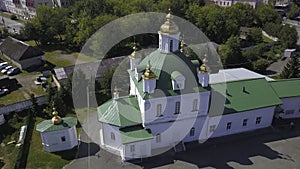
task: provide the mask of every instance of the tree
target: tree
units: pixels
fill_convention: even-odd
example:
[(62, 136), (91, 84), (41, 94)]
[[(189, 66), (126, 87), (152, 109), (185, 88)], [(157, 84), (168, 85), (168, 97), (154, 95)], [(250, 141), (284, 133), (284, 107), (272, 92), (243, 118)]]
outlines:
[(239, 67), (244, 63), (246, 62), (245, 58), (242, 55), (240, 42), (240, 38), (236, 36), (233, 36), (229, 38), (224, 45), (221, 45), (221, 53), (220, 51), (222, 61), (224, 66), (225, 67), (230, 68), (235, 67)]
[(277, 11), (271, 6), (267, 4), (261, 3), (256, 12), (257, 20), (258, 18), (258, 23), (260, 26), (264, 26), (266, 23), (270, 22), (277, 23), (277, 24), (281, 23), (281, 17)]
[(299, 58), (299, 54), (296, 55), (291, 57), (291, 58), (288, 62), (286, 66), (284, 68), (280, 75), (280, 77), (285, 79), (292, 78), (299, 78), (300, 76), (300, 69)]
[(269, 65), (269, 63), (266, 59), (262, 58), (259, 59), (255, 62), (253, 68), (255, 69), (253, 70), (259, 73), (263, 73)]
[(299, 15), (299, 10), (297, 5), (296, 4), (292, 4), (291, 7), (290, 11), (287, 13), (287, 17), (290, 19), (293, 19)]
[(249, 37), (249, 41), (256, 43), (256, 44), (259, 43), (263, 42), (262, 33), (262, 29), (260, 28), (250, 28), (250, 32), (248, 36)]
[(283, 47), (288, 48), (295, 48), (297, 43), (298, 38), (298, 34), (296, 28), (293, 26), (289, 25), (286, 25), (282, 26), (282, 27), (278, 36), (279, 40)]
[(282, 24), (279, 24), (271, 22), (267, 22), (264, 26), (264, 31), (270, 35), (276, 37), (278, 37), (279, 34), (282, 26), (280, 25)]
[(35, 117), (37, 115), (38, 111), (38, 105), (37, 100), (34, 94), (31, 94), (30, 97), (31, 104), (30, 107), (30, 112), (33, 113), (33, 117)]

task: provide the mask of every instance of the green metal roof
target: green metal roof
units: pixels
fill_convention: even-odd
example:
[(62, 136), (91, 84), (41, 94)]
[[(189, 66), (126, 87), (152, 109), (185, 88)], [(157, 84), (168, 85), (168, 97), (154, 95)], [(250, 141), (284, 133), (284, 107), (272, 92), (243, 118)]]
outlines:
[[(281, 100), (278, 97), (274, 91), (269, 83), (263, 78), (258, 79), (250, 79), (238, 81), (235, 81), (224, 83), (211, 84), (212, 91), (212, 95), (210, 108), (209, 113), (210, 116), (215, 116), (225, 114), (235, 113), (261, 108), (278, 105), (282, 104)], [(222, 106), (225, 104), (225, 107)]]
[(284, 98), (300, 96), (300, 79), (298, 78), (294, 78), (296, 79), (285, 79), (273, 81), (270, 81), (270, 83), (272, 87), (276, 93), (280, 98)]
[(151, 134), (141, 126), (135, 126), (131, 127), (120, 129), (121, 139), (123, 144), (126, 144), (139, 141), (151, 139), (153, 138), (152, 134)]
[[(167, 96), (184, 94), (188, 93), (203, 92), (208, 90), (201, 87), (198, 83), (197, 71), (197, 67), (190, 61), (190, 59), (180, 52), (168, 53), (163, 53), (158, 50), (156, 50), (149, 55), (143, 59), (139, 65), (139, 67), (144, 67), (148, 64), (148, 60), (150, 60), (152, 72), (157, 76), (156, 87), (156, 91), (152, 94), (148, 94), (143, 92), (143, 84), (141, 79), (138, 81), (136, 80), (134, 71), (128, 70), (129, 73), (139, 92), (144, 99), (163, 97)], [(185, 89), (175, 92), (173, 92), (171, 80), (172, 79), (171, 74), (176, 71), (179, 72), (187, 79), (185, 83)]]
[(122, 97), (116, 100), (111, 100), (105, 103), (98, 107), (98, 120), (101, 122), (121, 127), (131, 126), (139, 124), (143, 123), (142, 122), (141, 116), (137, 100), (135, 97)]
[(40, 132), (44, 132), (55, 131), (67, 129), (77, 125), (77, 119), (73, 117), (66, 117), (62, 118), (62, 123), (54, 125), (55, 124), (52, 124), (51, 120), (45, 120), (36, 125), (36, 130)]
[(171, 79), (174, 80), (178, 77), (180, 76), (184, 76), (178, 71), (173, 71), (171, 74)]

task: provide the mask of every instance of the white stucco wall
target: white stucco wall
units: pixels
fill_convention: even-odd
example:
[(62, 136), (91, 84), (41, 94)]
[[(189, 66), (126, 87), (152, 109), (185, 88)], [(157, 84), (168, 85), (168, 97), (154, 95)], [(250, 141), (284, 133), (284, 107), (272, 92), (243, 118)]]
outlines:
[[(268, 127), (271, 125), (274, 114), (275, 105), (271, 107), (264, 108), (252, 110), (239, 113), (235, 113), (226, 115), (213, 117), (209, 118), (208, 124), (207, 127), (207, 137), (217, 137), (248, 131), (254, 130), (262, 128)], [(216, 125), (216, 129), (212, 134), (209, 130), (211, 125)], [(257, 117), (261, 117), (261, 122), (258, 124), (256, 124), (256, 119)], [(243, 121), (244, 119), (248, 119), (247, 124), (246, 126), (243, 126)], [(231, 129), (227, 129), (227, 123), (231, 121)]]
[[(210, 94), (210, 92), (202, 92), (200, 93), (196, 93), (186, 94), (178, 96), (171, 96), (159, 98), (150, 99), (145, 101), (144, 105), (140, 106), (143, 119), (143, 123), (147, 124), (152, 123), (152, 124), (167, 121), (178, 119), (182, 119), (192, 117), (194, 117), (198, 115), (206, 115), (208, 110)], [(157, 116), (157, 107), (160, 103), (162, 107), (162, 116), (158, 117)], [(176, 102), (180, 102), (180, 114), (175, 114), (175, 112)], [(198, 102), (197, 105), (198, 109), (196, 110), (193, 109), (193, 103), (196, 98)]]
[[(149, 140), (145, 140), (137, 142), (135, 142), (123, 145), (123, 149), (122, 154), (121, 156), (123, 160), (127, 160), (137, 158), (143, 158), (151, 156), (151, 139)], [(131, 146), (134, 146), (134, 151), (131, 151)]]
[[(105, 146), (112, 149), (117, 150), (121, 152), (122, 152), (122, 143), (119, 130), (119, 127), (114, 126), (103, 123), (102, 122), (102, 127), (103, 137), (104, 135), (103, 139)], [(111, 133), (114, 133), (115, 139), (113, 140), (111, 136)]]
[(299, 118), (300, 116), (300, 97), (293, 97), (289, 98), (282, 98), (281, 100), (283, 104), (279, 106), (283, 109), (284, 113), (279, 115), (281, 116), (279, 117), (281, 117), (285, 119), (292, 118)]
[[(49, 152), (53, 152), (71, 149), (79, 144), (78, 143), (76, 129), (74, 125), (72, 128), (67, 129), (58, 131), (44, 132), (41, 133), (42, 143), (44, 147), (44, 150)], [(64, 142), (60, 139), (63, 137), (65, 137), (65, 141)]]

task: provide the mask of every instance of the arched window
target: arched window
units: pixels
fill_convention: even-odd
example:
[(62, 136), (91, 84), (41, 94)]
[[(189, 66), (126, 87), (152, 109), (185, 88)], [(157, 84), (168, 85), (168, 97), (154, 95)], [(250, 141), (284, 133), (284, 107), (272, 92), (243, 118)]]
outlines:
[(193, 102), (193, 111), (198, 110), (198, 99), (194, 99)]
[(161, 135), (158, 133), (156, 136), (156, 143), (160, 143), (161, 141)]
[(156, 116), (158, 117), (162, 116), (162, 106), (163, 105), (159, 104), (157, 106), (157, 112)]
[(111, 134), (111, 140), (115, 140), (115, 135), (112, 131)]
[(193, 126), (190, 130), (190, 135), (191, 137), (195, 135), (195, 128)]
[(173, 40), (170, 40), (170, 52), (173, 52)]

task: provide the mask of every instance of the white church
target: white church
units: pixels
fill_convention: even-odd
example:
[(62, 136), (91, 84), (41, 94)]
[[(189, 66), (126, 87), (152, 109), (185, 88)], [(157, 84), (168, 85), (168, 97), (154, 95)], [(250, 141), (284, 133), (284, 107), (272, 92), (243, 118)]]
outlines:
[(180, 44), (180, 34), (179, 29), (172, 19), (170, 12), (166, 17), (167, 21), (163, 24), (158, 32), (159, 36), (159, 48), (143, 59), (134, 48), (134, 52), (130, 56), (130, 68), (128, 72), (130, 80), (130, 94), (125, 97), (119, 97), (118, 90), (114, 92), (113, 99), (98, 107), (98, 119), (101, 125), (100, 138), (101, 146), (117, 151), (124, 160), (149, 157), (158, 153), (163, 149), (175, 148), (173, 150), (185, 149), (184, 143), (194, 141), (204, 141), (210, 138), (217, 137), (269, 127), (275, 114), (282, 118), (291, 118), (300, 117), (300, 79), (296, 79), (276, 81), (272, 79), (243, 68), (221, 70), (217, 73), (210, 75), (207, 58), (202, 60), (203, 64), (189, 59), (179, 48)]

